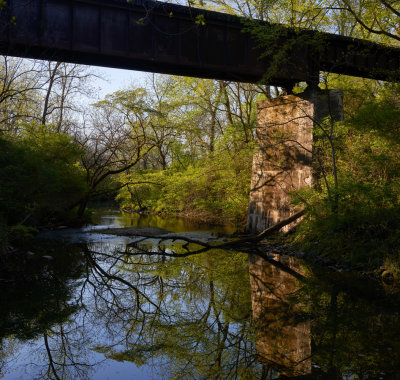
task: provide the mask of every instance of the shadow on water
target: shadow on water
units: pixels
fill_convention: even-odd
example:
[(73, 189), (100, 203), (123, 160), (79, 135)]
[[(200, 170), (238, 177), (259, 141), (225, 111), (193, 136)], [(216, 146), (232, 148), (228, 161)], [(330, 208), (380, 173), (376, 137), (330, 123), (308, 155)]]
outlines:
[(111, 241), (94, 241), (72, 245), (48, 243), (29, 248), (32, 252), (3, 260), (0, 275), (0, 374), (6, 379), (114, 379), (289, 379), (397, 379), (400, 375), (400, 343), (399, 298), (396, 292), (389, 292), (378, 284), (348, 275), (334, 274), (318, 271), (290, 258), (211, 249), (195, 254), (202, 246), (182, 240), (164, 240), (148, 239), (133, 244)]

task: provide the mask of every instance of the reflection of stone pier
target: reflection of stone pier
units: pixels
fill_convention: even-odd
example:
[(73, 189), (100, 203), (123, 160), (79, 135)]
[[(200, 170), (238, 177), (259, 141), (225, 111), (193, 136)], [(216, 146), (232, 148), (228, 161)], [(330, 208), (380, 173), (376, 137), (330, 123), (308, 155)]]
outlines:
[[(304, 313), (299, 306), (291, 303), (291, 298), (295, 295), (298, 288), (297, 281), (294, 276), (276, 267), (259, 257), (250, 254), (250, 279), (253, 315), (256, 331), (256, 350), (261, 363), (278, 371), (281, 375), (293, 377), (306, 375), (311, 373), (311, 346), (310, 323), (305, 317)], [(299, 273), (302, 271), (292, 258), (284, 262), (289, 268)]]

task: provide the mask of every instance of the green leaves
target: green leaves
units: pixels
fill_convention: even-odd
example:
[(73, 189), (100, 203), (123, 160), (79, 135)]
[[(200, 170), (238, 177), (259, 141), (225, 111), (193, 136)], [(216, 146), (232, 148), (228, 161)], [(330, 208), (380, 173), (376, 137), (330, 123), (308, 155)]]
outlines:
[(137, 168), (119, 176), (119, 182), (127, 184), (120, 191), (117, 198), (125, 209), (137, 210), (145, 208), (157, 212), (182, 212), (216, 220), (226, 219), (243, 221), (247, 212), (248, 196), (254, 143), (252, 139), (256, 116), (255, 100), (259, 94), (251, 85), (232, 84), (223, 82), (182, 77), (153, 77), (151, 85), (145, 89), (133, 88), (129, 91), (119, 92), (109, 96), (101, 103), (123, 112), (133, 112), (135, 106), (139, 105), (137, 113), (141, 112), (141, 125), (154, 149), (142, 159), (145, 170)]
[(357, 113), (350, 121), (350, 125), (359, 131), (370, 133), (377, 137), (381, 137), (391, 144), (400, 144), (400, 110), (396, 102), (396, 98), (391, 98), (386, 98), (380, 99), (374, 102), (369, 102), (365, 104), (359, 109)]
[[(337, 157), (336, 168), (338, 181), (335, 186), (333, 175), (334, 168), (331, 158), (332, 148), (322, 133), (316, 133), (314, 149), (318, 163), (316, 167), (317, 183), (314, 189), (304, 189), (295, 194), (295, 201), (307, 206), (309, 216), (298, 231), (296, 240), (318, 253), (328, 255), (341, 261), (348, 261), (354, 264), (375, 266), (382, 265), (385, 258), (397, 257), (399, 251), (400, 231), (400, 150), (399, 128), (400, 112), (396, 101), (398, 94), (392, 92), (389, 97), (384, 87), (374, 100), (370, 98), (360, 105), (351, 109), (352, 116), (343, 123), (335, 124), (332, 142)], [(337, 208), (331, 208), (332, 200), (336, 200)]]
[(243, 221), (247, 213), (248, 194), (251, 171), (252, 150), (248, 149), (238, 153), (237, 160), (233, 165), (226, 165), (227, 160), (232, 160), (227, 154), (220, 153), (212, 159), (203, 160), (202, 164), (178, 169), (172, 169), (161, 171), (149, 171), (139, 174), (137, 173), (128, 177), (126, 175), (122, 181), (133, 183), (119, 193), (118, 198), (124, 206), (135, 208), (140, 203), (153, 211), (176, 212), (187, 212), (213, 219), (227, 219)]
[(197, 15), (195, 19), (195, 23), (202, 26), (205, 26), (206, 24), (204, 15), (200, 14), (198, 15)]
[(55, 223), (57, 212), (64, 212), (66, 208), (79, 198), (85, 189), (85, 185), (75, 164), (79, 150), (68, 136), (57, 135), (51, 135), (48, 140), (44, 138), (37, 140), (30, 138), (16, 142), (0, 139), (0, 214), (9, 226), (22, 223), (35, 226), (39, 223)]

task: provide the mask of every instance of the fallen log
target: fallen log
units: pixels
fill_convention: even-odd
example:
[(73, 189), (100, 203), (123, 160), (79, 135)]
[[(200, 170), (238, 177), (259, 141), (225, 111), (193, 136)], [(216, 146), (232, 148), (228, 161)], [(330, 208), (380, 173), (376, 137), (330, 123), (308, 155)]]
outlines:
[[(183, 254), (165, 253), (166, 256), (179, 257), (184, 257), (196, 254), (199, 254), (211, 249), (222, 249), (227, 248), (231, 249), (242, 244), (252, 242), (258, 242), (278, 231), (285, 226), (295, 221), (301, 217), (305, 214), (305, 209), (300, 211), (268, 228), (263, 231), (255, 236), (248, 236), (240, 239), (222, 243), (214, 245), (212, 244), (178, 235), (162, 235), (158, 236), (154, 235), (148, 237), (156, 239), (160, 239), (160, 242), (168, 240), (179, 240), (188, 243), (192, 243), (203, 247), (205, 247), (194, 251), (189, 251)], [(158, 252), (147, 252), (147, 254), (161, 254)], [(130, 246), (135, 246), (139, 242), (135, 242), (130, 244)]]
[[(305, 209), (300, 211), (285, 219), (266, 229), (257, 235), (255, 236), (250, 236), (237, 240), (219, 245), (218, 248), (226, 247), (229, 246), (229, 247), (241, 244), (242, 243), (253, 242), (257, 242), (262, 240), (276, 232), (287, 225), (295, 221), (301, 217), (305, 214)], [(215, 248), (217, 247), (212, 247)]]
[(305, 214), (305, 209), (304, 209), (300, 211), (285, 219), (266, 229), (260, 233), (255, 237), (256, 241), (261, 240), (279, 230), (289, 224), (295, 221), (301, 217)]

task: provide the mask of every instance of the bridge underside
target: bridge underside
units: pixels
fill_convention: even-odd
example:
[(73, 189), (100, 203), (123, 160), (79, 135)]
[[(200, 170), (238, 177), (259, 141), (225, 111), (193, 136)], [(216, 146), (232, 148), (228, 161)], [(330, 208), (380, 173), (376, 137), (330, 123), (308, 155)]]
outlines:
[[(316, 81), (320, 70), (357, 76), (372, 77), (385, 80), (396, 80), (400, 63), (400, 49), (390, 48), (360, 40), (328, 34), (309, 32), (298, 34), (281, 26), (274, 26), (255, 22), (258, 27), (265, 27), (265, 34), (272, 34), (278, 30), (283, 40), (270, 46), (258, 47), (259, 43), (248, 34), (243, 32), (244, 26), (248, 26), (248, 21), (235, 16), (165, 3), (137, 0), (7, 0), (7, 6), (0, 11), (0, 54), (154, 72), (245, 82), (258, 82), (272, 65), (274, 68), (266, 80), (270, 84), (283, 85), (303, 81)], [(277, 61), (273, 58), (285, 42), (292, 38), (296, 39), (295, 47), (289, 49), (286, 56)], [(317, 51), (312, 43), (302, 42), (313, 37), (323, 39)], [(269, 48), (273, 49), (263, 59), (259, 58), (262, 52)]]

